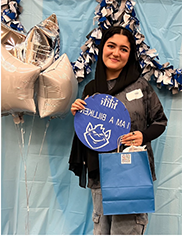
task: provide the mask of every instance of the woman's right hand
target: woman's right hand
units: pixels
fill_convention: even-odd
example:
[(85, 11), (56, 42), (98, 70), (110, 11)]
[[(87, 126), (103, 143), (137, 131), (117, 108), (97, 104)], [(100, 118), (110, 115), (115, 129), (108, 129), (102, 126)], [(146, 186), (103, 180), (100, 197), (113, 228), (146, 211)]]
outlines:
[[(74, 103), (72, 103), (71, 110), (72, 114), (75, 115), (78, 110), (80, 110), (85, 109), (84, 105), (86, 105), (86, 102), (84, 100), (80, 99), (76, 99)], [(88, 97), (87, 95), (86, 99)]]

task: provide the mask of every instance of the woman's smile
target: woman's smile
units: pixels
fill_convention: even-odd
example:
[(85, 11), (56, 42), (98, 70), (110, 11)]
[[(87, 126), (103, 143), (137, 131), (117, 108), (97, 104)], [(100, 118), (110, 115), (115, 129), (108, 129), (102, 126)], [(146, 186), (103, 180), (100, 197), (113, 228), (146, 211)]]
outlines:
[(119, 62), (119, 60), (115, 58), (110, 58), (111, 61), (115, 63)]

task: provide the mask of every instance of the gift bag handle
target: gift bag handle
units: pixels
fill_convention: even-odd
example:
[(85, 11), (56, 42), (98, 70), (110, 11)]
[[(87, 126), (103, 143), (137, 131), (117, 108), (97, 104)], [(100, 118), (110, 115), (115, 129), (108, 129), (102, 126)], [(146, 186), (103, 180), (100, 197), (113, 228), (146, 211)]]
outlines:
[[(121, 144), (122, 144), (122, 139), (123, 135), (121, 136), (119, 136), (117, 140), (117, 153), (119, 153), (119, 149)], [(131, 148), (131, 152), (135, 151), (134, 150), (134, 147), (132, 142)]]
[(121, 144), (122, 144), (121, 140), (122, 142), (122, 136), (119, 136), (117, 140), (117, 153), (119, 153), (119, 149)]

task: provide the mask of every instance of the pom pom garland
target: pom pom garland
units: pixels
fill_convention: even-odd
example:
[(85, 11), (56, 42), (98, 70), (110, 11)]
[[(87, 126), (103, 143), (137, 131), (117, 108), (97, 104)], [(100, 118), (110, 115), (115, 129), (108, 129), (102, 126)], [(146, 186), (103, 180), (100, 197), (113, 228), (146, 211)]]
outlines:
[(1, 22), (5, 23), (6, 24), (10, 27), (16, 30), (21, 32), (25, 32), (24, 28), (20, 21), (19, 22), (18, 18), (21, 13), (20, 8), (19, 2), (20, 4), (20, 0), (13, 1), (9, 0), (2, 0), (1, 3)]
[(72, 63), (75, 74), (79, 83), (83, 80), (85, 76), (91, 72), (91, 65), (97, 60), (98, 56), (98, 48), (102, 36), (102, 32), (110, 27), (119, 25), (124, 27), (131, 31), (135, 38), (137, 47), (137, 52), (141, 68), (143, 69), (142, 75), (147, 81), (151, 80), (151, 76), (156, 81), (158, 89), (163, 86), (167, 86), (171, 90), (173, 94), (177, 93), (178, 91), (182, 91), (182, 69), (173, 69), (173, 66), (170, 66), (168, 62), (162, 65), (158, 63), (159, 58), (157, 53), (155, 49), (151, 49), (144, 41), (145, 39), (144, 35), (140, 32), (140, 28), (139, 21), (136, 16), (134, 8), (135, 2), (128, 0), (122, 1), (120, 5), (117, 1), (113, 0), (97, 0), (99, 3), (95, 10), (95, 16), (93, 20), (94, 24), (98, 20), (98, 27), (93, 30), (87, 37), (88, 39), (85, 44), (81, 47), (82, 51), (79, 57), (76, 62)]

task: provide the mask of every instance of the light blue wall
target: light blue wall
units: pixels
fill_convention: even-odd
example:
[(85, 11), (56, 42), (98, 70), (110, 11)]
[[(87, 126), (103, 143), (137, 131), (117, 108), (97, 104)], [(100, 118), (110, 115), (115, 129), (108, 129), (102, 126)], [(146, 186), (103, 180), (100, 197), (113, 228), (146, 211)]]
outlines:
[[(52, 235), (89, 234), (93, 233), (91, 193), (89, 189), (83, 189), (78, 186), (78, 178), (68, 170), (68, 161), (74, 129), (72, 115), (68, 114), (65, 119), (54, 119), (49, 122), (47, 118), (42, 119), (37, 116), (24, 116), (25, 123), (16, 130), (11, 116), (3, 117), (1, 121), (2, 143), (1, 182), (1, 234), (43, 234)], [(182, 128), (181, 124), (182, 110), (182, 93), (173, 96), (167, 88), (157, 89), (155, 82), (151, 82), (159, 97), (169, 120), (167, 129), (163, 135), (152, 143), (154, 149), (157, 178), (154, 185), (156, 202), (156, 212), (149, 215), (149, 223), (145, 234), (163, 234), (167, 235), (182, 234)], [(78, 58), (82, 46), (86, 40), (86, 36), (97, 24), (93, 26), (94, 9), (99, 4), (94, 0), (37, 0), (23, 0), (21, 4), (24, 9), (20, 19), (27, 31), (33, 26), (53, 13), (57, 15), (60, 27), (61, 49), (60, 54), (66, 53), (72, 62)], [(168, 61), (176, 68), (182, 67), (182, 55), (180, 51), (182, 46), (182, 0), (136, 0), (135, 11), (140, 22), (141, 30), (146, 38), (146, 43), (158, 51), (161, 64)], [(27, 214), (27, 203), (24, 165), (27, 169), (28, 192), (32, 188), (29, 200), (30, 210)], [(93, 78), (94, 70), (79, 86), (79, 97), (87, 81)], [(25, 131), (24, 138), (25, 146), (21, 151), (18, 142), (21, 136), (21, 127)], [(49, 125), (44, 142), (42, 146), (43, 136), (48, 123)], [(28, 140), (31, 135), (31, 142), (28, 146)], [(39, 156), (41, 146), (44, 148)], [(26, 224), (28, 218), (28, 226)], [(35, 179), (32, 183), (35, 174)]]

